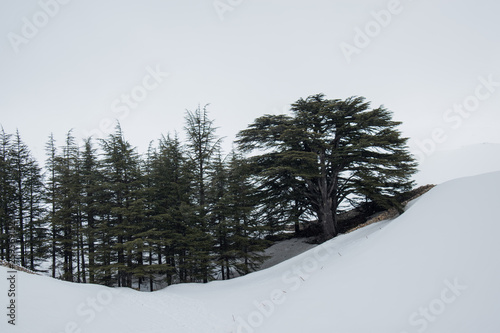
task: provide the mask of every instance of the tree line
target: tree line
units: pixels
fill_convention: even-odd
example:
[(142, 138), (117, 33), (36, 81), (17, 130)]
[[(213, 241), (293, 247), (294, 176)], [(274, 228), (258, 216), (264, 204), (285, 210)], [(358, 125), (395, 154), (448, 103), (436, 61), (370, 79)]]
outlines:
[(355, 97), (344, 100), (328, 100), (321, 94), (298, 100), (292, 106), (291, 115), (264, 115), (239, 134), (236, 142), (239, 149), (224, 157), (216, 129), (206, 107), (187, 112), (185, 118), (186, 142), (181, 142), (177, 136), (163, 136), (142, 155), (126, 140), (119, 124), (107, 138), (96, 140), (89, 138), (79, 145), (70, 130), (62, 144), (58, 144), (51, 134), (46, 145), (46, 160), (43, 170), (22, 141), (20, 133), (0, 133), (0, 258), (33, 270), (46, 270), (51, 276), (68, 281), (129, 287), (147, 285), (153, 290), (155, 281), (164, 281), (168, 284), (226, 279), (254, 271), (264, 259), (262, 252), (269, 244), (266, 237), (294, 227), (297, 232), (304, 223), (315, 223), (321, 226), (323, 240), (338, 235), (338, 215), (368, 201), (384, 207), (397, 206), (395, 195), (411, 189), (410, 177), (416, 166), (397, 127), (401, 123), (392, 121), (390, 112), (382, 107), (374, 109), (363, 98)]

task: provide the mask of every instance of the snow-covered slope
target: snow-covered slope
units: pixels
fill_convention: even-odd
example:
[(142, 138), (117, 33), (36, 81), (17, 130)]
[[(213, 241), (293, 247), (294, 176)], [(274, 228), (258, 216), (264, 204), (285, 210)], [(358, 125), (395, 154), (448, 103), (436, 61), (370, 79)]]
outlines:
[[(271, 268), (229, 281), (220, 281), (202, 285), (194, 284), (173, 286), (154, 293), (143, 293), (126, 289), (112, 289), (100, 286), (71, 284), (44, 277), (17, 272), (17, 326), (8, 325), (5, 313), (0, 324), (0, 332), (93, 332), (148, 332), (218, 332), (288, 332), (388, 333), (439, 332), (467, 333), (474, 332), (500, 332), (500, 261), (497, 257), (500, 252), (500, 223), (496, 209), (500, 199), (500, 171), (452, 181), (439, 185), (416, 202), (400, 217), (390, 222), (381, 222), (339, 237)], [(7, 268), (0, 267), (0, 289), (3, 312), (7, 312)]]

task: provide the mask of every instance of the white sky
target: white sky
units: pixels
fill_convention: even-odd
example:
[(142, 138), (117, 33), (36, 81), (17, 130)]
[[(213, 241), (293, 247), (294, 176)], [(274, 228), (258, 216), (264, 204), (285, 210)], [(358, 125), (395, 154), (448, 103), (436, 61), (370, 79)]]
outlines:
[[(263, 114), (284, 113), (296, 99), (321, 92), (329, 98), (344, 98), (354, 95), (364, 96), (376, 106), (383, 104), (395, 113), (395, 119), (404, 121), (403, 133), (410, 137), (412, 150), (419, 149), (417, 143), (430, 139), (434, 128), (442, 128), (436, 148), (444, 149), (482, 142), (500, 142), (500, 3), (492, 0), (400, 0), (396, 7), (393, 0), (136, 0), (73, 0), (60, 6), (52, 18), (43, 12), (43, 3), (53, 10), (55, 0), (0, 1), (0, 91), (0, 124), (10, 133), (20, 130), (22, 137), (39, 160), (44, 158), (44, 146), (50, 132), (61, 145), (67, 131), (73, 128), (77, 137), (83, 137), (93, 130), (102, 130), (99, 123), (119, 117), (127, 139), (144, 153), (149, 142), (169, 132), (183, 132), (185, 110), (209, 103), (209, 111), (225, 141), (225, 151), (229, 150), (235, 134)], [(388, 24), (372, 32), (370, 43), (347, 61), (340, 47), (342, 42), (354, 45), (356, 27), (377, 29), (372, 13), (389, 9), (394, 11)], [(144, 99), (131, 109), (121, 102), (120, 96), (134, 92)], [(471, 102), (467, 118), (445, 111), (465, 101)], [(147, 78), (148, 69), (170, 73), (159, 85)], [(26, 25), (26, 20), (42, 25), (33, 37)], [(151, 89), (146, 96), (140, 96), (142, 81), (146, 78)], [(218, 13), (213, 3), (228, 4), (233, 10)], [(483, 87), (479, 77), (499, 83), (497, 87)], [(25, 39), (15, 46), (13, 34)], [(477, 88), (482, 100), (473, 98)]]

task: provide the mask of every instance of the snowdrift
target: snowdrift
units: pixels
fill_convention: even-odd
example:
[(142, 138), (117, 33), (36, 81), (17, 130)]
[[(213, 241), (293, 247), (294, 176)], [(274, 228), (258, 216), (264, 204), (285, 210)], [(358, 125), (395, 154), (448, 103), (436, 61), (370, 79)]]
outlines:
[(438, 186), (416, 201), (403, 215), (392, 221), (380, 222), (327, 242), (291, 259), (265, 270), (232, 280), (213, 282), (205, 285), (195, 284), (172, 286), (154, 293), (142, 293), (128, 289), (113, 289), (100, 286), (73, 284), (20, 272), (16, 274), (16, 326), (7, 324), (8, 268), (0, 267), (3, 318), (0, 327), (1, 332), (36, 332), (40, 333), (85, 332), (99, 333), (120, 332), (197, 332), (273, 332), (385, 333), (442, 332), (464, 333), (477, 332), (500, 332), (500, 260), (496, 257), (500, 251), (500, 223), (496, 209), (500, 200), (500, 171), (446, 182)]

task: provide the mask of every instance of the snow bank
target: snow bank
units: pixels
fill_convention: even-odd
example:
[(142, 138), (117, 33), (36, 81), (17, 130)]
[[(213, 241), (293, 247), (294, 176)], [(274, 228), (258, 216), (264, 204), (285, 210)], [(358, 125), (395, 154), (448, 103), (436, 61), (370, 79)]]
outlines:
[[(100, 286), (71, 284), (45, 277), (17, 272), (17, 326), (8, 325), (5, 314), (0, 325), (0, 332), (90, 332), (94, 333), (125, 332), (197, 332), (288, 332), (390, 333), (437, 332), (500, 332), (500, 261), (496, 258), (500, 250), (500, 223), (496, 210), (500, 197), (500, 172), (449, 181), (436, 187), (417, 201), (402, 215), (391, 222), (381, 222), (339, 237), (270, 268), (234, 280), (213, 282), (205, 285), (196, 284), (176, 285), (154, 293), (142, 293), (127, 289), (113, 289)], [(7, 311), (8, 268), (0, 267), (1, 308)]]

